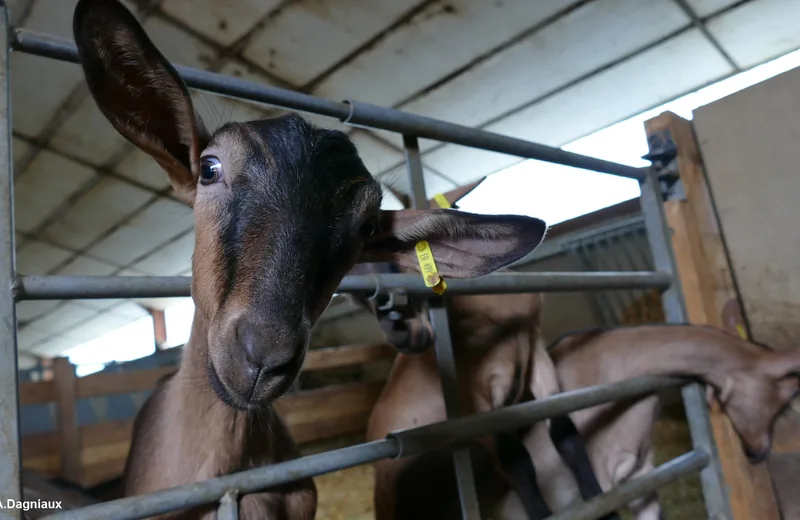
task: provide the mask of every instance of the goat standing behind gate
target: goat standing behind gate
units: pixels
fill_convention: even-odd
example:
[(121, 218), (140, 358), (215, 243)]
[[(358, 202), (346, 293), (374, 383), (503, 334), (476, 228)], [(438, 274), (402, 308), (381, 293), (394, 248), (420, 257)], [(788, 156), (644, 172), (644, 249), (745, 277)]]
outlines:
[[(298, 450), (270, 404), (288, 389), (302, 367), (312, 327), (326, 307), (343, 276), (359, 261), (392, 261), (418, 271), (415, 244), (427, 239), (441, 274), (453, 278), (482, 276), (521, 258), (541, 243), (546, 227), (541, 220), (517, 216), (487, 216), (438, 211), (380, 211), (382, 191), (363, 164), (349, 138), (342, 132), (315, 128), (297, 115), (223, 126), (210, 135), (196, 115), (186, 85), (166, 58), (158, 51), (132, 14), (117, 0), (79, 0), (72, 26), (88, 88), (104, 115), (121, 135), (152, 157), (165, 170), (178, 197), (194, 209), (196, 241), (192, 264), (192, 296), (196, 305), (192, 331), (177, 372), (161, 380), (135, 421), (132, 444), (125, 470), (126, 495), (151, 492), (297, 457)], [(240, 519), (270, 518), (313, 519), (316, 508), (316, 489), (309, 478), (240, 499)], [(166, 515), (173, 518), (216, 518), (214, 505)]]
[[(682, 325), (651, 325), (576, 333), (562, 337), (546, 350), (540, 345), (532, 349), (536, 357), (527, 373), (533, 378), (527, 386), (545, 394), (613, 383), (645, 375), (694, 377), (707, 385), (710, 400), (714, 393), (740, 436), (745, 451), (754, 462), (765, 458), (770, 448), (772, 424), (783, 409), (798, 393), (800, 367), (800, 349), (780, 353), (709, 327)], [(590, 476), (605, 492), (628, 480), (653, 470), (652, 427), (659, 413), (659, 398), (653, 395), (622, 403), (611, 403), (573, 412), (569, 423), (558, 417), (532, 425), (522, 439), (535, 468), (536, 489), (553, 512), (562, 512), (585, 497), (586, 469), (578, 460), (566, 466), (562, 450), (554, 450), (554, 440), (566, 439), (576, 446), (568, 431), (574, 423), (584, 441), (591, 463)], [(443, 397), (432, 351), (419, 355), (398, 355), (389, 380), (370, 420), (368, 438), (377, 440), (390, 431), (445, 419)], [(526, 300), (539, 302), (539, 294), (455, 297), (450, 304), (454, 348), (463, 356), (460, 343), (491, 337), (491, 331), (516, 330), (531, 333), (530, 341), (541, 340), (536, 332), (542, 309), (525, 305)], [(406, 502), (399, 496), (407, 485), (423, 489), (436, 477), (406, 461), (395, 460), (376, 463), (375, 497), (377, 520), (407, 518), (396, 508)], [(492, 401), (492, 382), (506, 381), (496, 389), (507, 389), (521, 359), (506, 356), (503, 363), (494, 363), (495, 374), (475, 372), (482, 362), (463, 360), (459, 368), (459, 380), (468, 390), (461, 397), (476, 411)], [(512, 487), (503, 499), (493, 504), (496, 491), (485, 480), (502, 478), (501, 472), (493, 472), (489, 463), (476, 478), (488, 489), (486, 496), (493, 520), (517, 520), (530, 518), (530, 506), (521, 502), (530, 499), (531, 486), (522, 494)], [(385, 314), (379, 316), (390, 340), (400, 340), (405, 351), (421, 350), (433, 336), (426, 318), (417, 309), (393, 324)], [(637, 520), (658, 520), (662, 516), (656, 492), (629, 504)], [(478, 184), (462, 188), (452, 200), (456, 200)], [(450, 490), (450, 502), (458, 500), (454, 484)], [(452, 460), (440, 457), (436, 462), (452, 466)], [(546, 376), (553, 366), (554, 381)], [(527, 321), (527, 326), (519, 328), (519, 319)], [(447, 502), (440, 492), (434, 499)], [(458, 310), (467, 301), (467, 313)], [(562, 432), (553, 432), (554, 421)]]
[[(539, 294), (474, 295), (448, 297), (448, 310), (459, 382), (460, 400), (465, 413), (484, 412), (527, 399), (532, 395), (542, 399), (558, 392), (555, 369), (542, 343), (537, 319), (542, 301)], [(425, 316), (413, 305), (404, 309), (382, 309), (376, 301), (357, 296), (357, 301), (375, 314), (388, 338), (401, 352), (395, 359), (388, 380), (371, 414), (367, 430), (367, 440), (380, 439), (393, 430), (415, 427), (447, 419), (435, 354), (431, 351), (413, 354), (429, 345), (433, 332)], [(451, 459), (446, 452), (375, 462), (375, 507), (377, 520), (460, 518)], [(527, 458), (524, 447), (513, 432), (500, 432), (493, 437), (486, 437), (471, 446), (477, 484), (484, 515), (489, 514), (493, 503), (498, 502), (508, 488), (519, 490), (529, 516), (539, 519), (549, 515), (549, 510), (537, 490), (535, 469)], [(578, 478), (582, 495), (588, 498), (601, 493), (578, 432), (570, 424), (548, 442), (555, 459), (566, 462), (562, 469), (568, 473), (571, 469)], [(362, 264), (353, 269), (353, 273), (398, 272), (398, 267), (385, 264)], [(456, 201), (478, 186), (479, 181), (444, 195), (446, 199)], [(410, 500), (424, 492), (433, 493), (427, 500)]]
[[(740, 438), (746, 454), (754, 463), (763, 460), (771, 449), (772, 427), (777, 417), (797, 394), (800, 386), (800, 349), (777, 351), (739, 338), (709, 326), (666, 324), (630, 326), (606, 330), (600, 329), (569, 334), (558, 339), (548, 350), (555, 364), (562, 392), (598, 385), (609, 384), (641, 376), (674, 376), (695, 378), (707, 385), (709, 400), (715, 396)], [(574, 412), (570, 416), (586, 441), (589, 454), (601, 485), (607, 491), (627, 480), (647, 473), (653, 469), (651, 438), (653, 424), (658, 415), (659, 401), (655, 395), (622, 403), (609, 403)], [(540, 463), (538, 454), (541, 449), (539, 426), (535, 424), (523, 439), (536, 465), (542, 491), (557, 512), (580, 499), (574, 486), (553, 476), (547, 464)], [(655, 493), (630, 504), (638, 520), (658, 520), (661, 512)], [(498, 519), (519, 518), (522, 508), (512, 491), (504, 500)]]

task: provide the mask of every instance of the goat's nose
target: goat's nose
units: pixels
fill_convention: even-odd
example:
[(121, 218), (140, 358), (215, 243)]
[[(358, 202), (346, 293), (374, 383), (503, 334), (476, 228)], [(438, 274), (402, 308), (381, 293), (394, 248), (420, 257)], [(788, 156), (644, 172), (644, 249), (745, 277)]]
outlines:
[(248, 359), (254, 366), (260, 366), (262, 363), (263, 353), (265, 350), (263, 347), (260, 336), (257, 332), (256, 328), (241, 320), (237, 325), (236, 332), (236, 337), (239, 347), (242, 348)]
[(257, 370), (264, 370), (265, 374), (274, 376), (281, 375), (289, 369), (298, 352), (298, 347), (302, 349), (296, 334), (292, 334), (289, 328), (273, 325), (265, 325), (261, 326), (242, 319), (237, 325), (236, 333), (238, 346), (242, 349), (251, 367)]

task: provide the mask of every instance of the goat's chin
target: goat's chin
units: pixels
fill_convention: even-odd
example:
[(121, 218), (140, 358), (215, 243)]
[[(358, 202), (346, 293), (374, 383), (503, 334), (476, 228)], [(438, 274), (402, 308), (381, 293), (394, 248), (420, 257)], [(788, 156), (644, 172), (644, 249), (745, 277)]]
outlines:
[(220, 377), (213, 363), (208, 363), (207, 370), (211, 387), (219, 400), (225, 405), (238, 411), (256, 411), (267, 407), (288, 390), (299, 373), (294, 372), (275, 377), (263, 378), (256, 382), (256, 387), (253, 393), (249, 398), (230, 392)]
[(249, 409), (246, 400), (236, 397), (229, 392), (221, 380), (213, 363), (208, 363), (207, 367), (207, 371), (211, 387), (219, 400), (226, 405), (232, 408), (241, 411), (245, 411)]
[(766, 460), (771, 451), (771, 446), (757, 450), (750, 448), (745, 448), (745, 453), (748, 459), (751, 464), (758, 464)]
[(764, 461), (770, 453), (772, 448), (772, 440), (770, 435), (766, 438), (761, 440), (757, 443), (752, 443), (742, 442), (743, 450), (748, 460), (752, 464), (758, 464)]

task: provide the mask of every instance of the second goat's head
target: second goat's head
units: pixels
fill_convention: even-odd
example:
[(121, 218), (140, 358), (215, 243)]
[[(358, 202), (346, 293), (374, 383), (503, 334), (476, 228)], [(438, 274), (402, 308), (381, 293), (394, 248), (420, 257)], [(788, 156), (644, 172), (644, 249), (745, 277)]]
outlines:
[(283, 394), (295, 380), (303, 364), (312, 326), (327, 306), (344, 275), (358, 262), (390, 261), (420, 271), (414, 244), (427, 239), (442, 277), (460, 278), (481, 276), (500, 269), (537, 248), (547, 229), (542, 220), (514, 215), (490, 216), (443, 210), (381, 211), (382, 189), (364, 165), (347, 134), (315, 127), (296, 115), (224, 125), (212, 133), (207, 131), (194, 109), (188, 89), (175, 69), (154, 45), (133, 15), (117, 0), (79, 0), (72, 26), (87, 84), (100, 110), (122, 136), (152, 157), (165, 170), (178, 197), (194, 209), (196, 237), (193, 265), (192, 297), (207, 326), (208, 378), (219, 399), (238, 409), (257, 408)]

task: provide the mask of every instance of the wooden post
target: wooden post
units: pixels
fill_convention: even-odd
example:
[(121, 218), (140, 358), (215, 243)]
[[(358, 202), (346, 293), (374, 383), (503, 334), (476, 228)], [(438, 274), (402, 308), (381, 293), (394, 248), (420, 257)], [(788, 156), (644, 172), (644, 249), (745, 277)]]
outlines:
[(152, 317), (153, 321), (155, 342), (158, 349), (162, 349), (165, 347), (167, 340), (167, 334), (165, 318), (165, 313), (163, 310), (155, 309), (148, 309), (148, 310)]
[(75, 367), (70, 363), (68, 358), (63, 357), (53, 360), (53, 370), (56, 399), (56, 411), (61, 460), (60, 469), (60, 476), (71, 483), (81, 484), (81, 445), (76, 412), (76, 382)]
[(49, 381), (53, 379), (53, 362), (51, 358), (40, 358), (40, 362), (42, 367), (42, 381)]
[[(690, 122), (671, 112), (666, 112), (644, 123), (648, 137), (666, 131), (677, 149), (678, 172), (683, 184), (685, 200), (670, 200), (664, 205), (669, 226), (673, 230), (672, 241), (681, 285), (686, 303), (688, 318), (691, 323), (712, 325), (746, 337), (740, 312), (731, 312), (732, 308), (741, 308), (741, 304), (735, 291), (726, 252), (714, 210), (699, 151)], [(750, 464), (742, 448), (740, 440), (727, 417), (721, 411), (718, 403), (714, 402), (711, 408), (711, 421), (728, 491), (734, 520), (781, 520), (780, 510), (767, 465), (763, 463), (756, 465)]]

